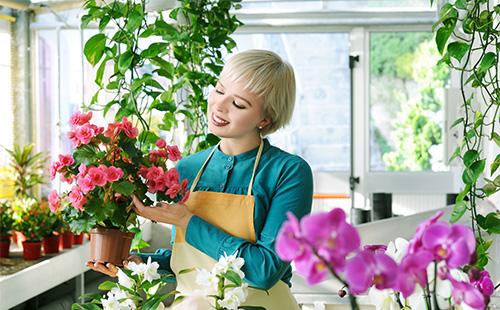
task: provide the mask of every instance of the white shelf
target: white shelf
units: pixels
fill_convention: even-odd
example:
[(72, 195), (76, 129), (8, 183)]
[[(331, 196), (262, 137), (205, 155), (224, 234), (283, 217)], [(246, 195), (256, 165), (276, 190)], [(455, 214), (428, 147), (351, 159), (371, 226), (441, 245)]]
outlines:
[(64, 282), (83, 274), (89, 268), (84, 265), (90, 258), (89, 242), (84, 242), (83, 245), (74, 246), (72, 249), (66, 250), (55, 256), (44, 260), (38, 263), (13, 274), (6, 276), (0, 276), (0, 310), (6, 310), (34, 297)]

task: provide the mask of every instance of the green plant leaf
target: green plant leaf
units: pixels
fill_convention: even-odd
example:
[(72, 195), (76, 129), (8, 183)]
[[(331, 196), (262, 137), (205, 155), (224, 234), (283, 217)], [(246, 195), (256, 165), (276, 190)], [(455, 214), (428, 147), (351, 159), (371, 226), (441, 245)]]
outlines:
[(450, 127), (450, 129), (451, 129), (458, 125), (459, 124), (464, 122), (464, 118), (462, 117), (461, 117), (456, 120), (454, 122)]
[(443, 54), (444, 48), (450, 36), (453, 32), (453, 28), (444, 26), (446, 27), (442, 27), (437, 31), (436, 36), (436, 43), (440, 54)]
[(99, 85), (102, 89), (102, 80), (104, 73), (107, 61), (106, 57), (101, 63), (96, 73), (95, 81), (97, 85)]
[(483, 192), (484, 192), (486, 196), (490, 196), (495, 193), (496, 193), (498, 189), (496, 185), (493, 183), (488, 183), (483, 186)]
[(469, 44), (462, 42), (456, 41), (458, 42), (453, 42), (449, 43), (447, 47), (447, 51), (450, 56), (451, 57), (455, 58), (457, 61), (461, 61), (464, 55), (468, 52), (470, 47)]
[(485, 167), (486, 162), (483, 158), (482, 160), (479, 160), (473, 163), (470, 167), (473, 172), (474, 176), (474, 181), (476, 181), (483, 172)]
[(492, 52), (487, 52), (483, 57), (479, 66), (479, 72), (485, 72), (495, 64), (497, 60), (496, 58), (496, 54)]
[(138, 6), (133, 10), (131, 11), (128, 17), (127, 22), (125, 27), (129, 32), (133, 32), (138, 29), (141, 24), (143, 20), (142, 10), (141, 12), (140, 6)]
[(188, 269), (184, 269), (180, 271), (179, 270), (179, 274), (182, 274), (191, 272), (195, 270), (195, 268), (186, 268)]
[(104, 53), (106, 40), (106, 36), (104, 34), (100, 33), (91, 37), (86, 43), (84, 47), (84, 53), (86, 57), (89, 62), (90, 63), (95, 66), (100, 60), (102, 57)]
[(464, 154), (463, 159), (464, 164), (466, 167), (470, 167), (477, 159), (479, 157), (479, 153), (475, 150), (469, 150)]
[(101, 310), (103, 309), (96, 304), (92, 303), (86, 303), (84, 304), (73, 304), (71, 309), (74, 310)]
[(460, 147), (456, 147), (456, 148), (451, 156), (448, 161), (449, 164), (456, 158), (460, 156), (461, 150), (461, 148)]
[(500, 154), (497, 154), (497, 155), (494, 161), (492, 162), (490, 167), (491, 171), (491, 175), (493, 175), (496, 171), (500, 165)]
[(102, 283), (98, 286), (98, 288), (99, 290), (108, 291), (115, 287), (117, 287), (117, 284), (114, 282), (110, 281), (106, 281)]
[(127, 51), (120, 55), (118, 62), (118, 67), (119, 71), (123, 74), (124, 73), (129, 69), (131, 69), (131, 65), (134, 57), (134, 55), (131, 51)]
[(470, 185), (472, 185), (474, 182), (474, 175), (473, 171), (469, 168), (465, 168), (463, 173), (462, 176), (462, 180), (465, 184)]
[(155, 133), (151, 131), (146, 131), (146, 130), (141, 132), (138, 138), (139, 141), (141, 141), (146, 144), (153, 144), (158, 140), (161, 138)]
[(500, 135), (495, 132), (493, 132), (491, 138), (497, 145), (499, 148), (500, 146)]
[(464, 189), (458, 194), (456, 201), (456, 203), (458, 203), (464, 200), (466, 196), (469, 192), (470, 188), (470, 185), (466, 185)]
[(121, 182), (116, 182), (112, 183), (112, 187), (115, 191), (128, 197), (129, 196), (134, 192), (135, 188), (134, 184), (128, 181), (119, 181)]
[(467, 203), (468, 202), (462, 201), (458, 203), (453, 207), (453, 210), (450, 217), (450, 221), (451, 223), (455, 223), (463, 216), (466, 211), (468, 206)]
[(478, 221), (478, 224), (484, 229), (488, 232), (491, 233), (500, 234), (500, 220), (499, 216), (496, 212), (492, 212), (487, 215), (483, 221)]
[(224, 278), (225, 278), (233, 283), (238, 286), (241, 286), (242, 282), (241, 277), (235, 272), (231, 270), (228, 270), (223, 274)]

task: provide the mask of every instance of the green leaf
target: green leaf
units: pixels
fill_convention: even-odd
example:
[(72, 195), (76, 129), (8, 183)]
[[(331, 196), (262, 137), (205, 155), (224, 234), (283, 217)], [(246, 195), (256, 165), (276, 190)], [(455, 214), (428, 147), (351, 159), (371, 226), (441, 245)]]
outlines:
[(497, 154), (497, 155), (494, 161), (492, 162), (490, 167), (491, 171), (491, 175), (493, 175), (496, 171), (500, 165), (500, 154)]
[(485, 72), (490, 68), (496, 63), (496, 54), (492, 52), (489, 52), (484, 55), (479, 67), (479, 72)]
[(141, 11), (140, 11), (137, 6), (136, 9), (132, 10), (129, 15), (127, 21), (125, 28), (130, 32), (133, 32), (138, 29), (141, 24), (143, 20), (143, 16)]
[(139, 136), (138, 139), (140, 141), (146, 144), (153, 144), (158, 140), (161, 138), (153, 132), (151, 131), (142, 131)]
[(461, 148), (459, 147), (457, 147), (454, 151), (451, 157), (449, 158), (448, 163), (451, 163), (455, 158), (459, 157), (461, 152)]
[(102, 80), (104, 73), (107, 61), (106, 57), (101, 63), (96, 73), (95, 81), (97, 85), (99, 85), (102, 89)]
[(96, 304), (92, 303), (86, 303), (84, 304), (73, 304), (71, 309), (74, 310), (101, 310), (103, 309)]
[(447, 50), (449, 55), (454, 58), (458, 61), (462, 61), (461, 60), (465, 54), (469, 51), (470, 46), (466, 43), (457, 41), (458, 42), (452, 42), (447, 46)]
[(78, 147), (75, 151), (74, 150), (73, 157), (77, 163), (83, 163), (86, 165), (96, 162), (96, 161), (98, 157), (96, 156), (97, 154), (95, 149), (87, 145), (85, 145)]
[(482, 222), (480, 226), (488, 232), (491, 233), (500, 234), (500, 220), (499, 215), (495, 212), (490, 212), (486, 217), (484, 221), (485, 222)]
[(456, 8), (461, 9), (466, 9), (467, 7), (467, 0), (456, 0), (455, 5)]
[(466, 185), (464, 189), (458, 194), (456, 201), (456, 203), (458, 203), (464, 200), (466, 196), (469, 192), (470, 188), (470, 185)]
[(493, 183), (488, 183), (483, 186), (483, 192), (484, 192), (486, 196), (490, 196), (494, 193), (497, 192), (497, 186)]
[(86, 43), (84, 47), (84, 53), (86, 57), (89, 62), (90, 63), (95, 66), (100, 60), (104, 53), (106, 40), (106, 36), (104, 34), (100, 33), (91, 37)]
[(101, 283), (98, 287), (99, 290), (108, 291), (115, 287), (117, 287), (117, 284), (114, 282), (108, 281), (104, 281), (106, 282)]
[(235, 272), (231, 270), (228, 270), (223, 274), (224, 278), (225, 278), (233, 283), (238, 286), (241, 286), (242, 282), (241, 277)]
[(134, 184), (128, 181), (119, 181), (121, 182), (116, 182), (112, 183), (112, 188), (117, 192), (126, 196), (129, 196), (134, 192), (135, 188)]
[(469, 150), (464, 154), (463, 159), (464, 164), (466, 167), (470, 167), (477, 159), (479, 157), (479, 153), (475, 150)]
[(463, 173), (462, 176), (462, 180), (465, 184), (470, 185), (472, 185), (474, 182), (474, 175), (473, 171), (469, 168), (465, 168)]
[(183, 270), (179, 271), (179, 274), (182, 274), (191, 272), (195, 270), (195, 268), (188, 268), (186, 269), (181, 269)]
[(456, 120), (454, 122), (450, 127), (450, 129), (451, 129), (458, 125), (459, 124), (464, 122), (464, 118), (462, 117), (461, 117)]
[(467, 203), (468, 202), (462, 201), (459, 203), (455, 204), (455, 205), (451, 214), (450, 221), (451, 223), (455, 223), (463, 216), (466, 211), (468, 206)]
[(472, 164), (470, 168), (473, 171), (474, 177), (475, 182), (483, 172), (485, 167), (486, 162), (483, 158), (482, 160), (477, 161)]
[(453, 28), (444, 26), (446, 27), (442, 27), (437, 31), (435, 40), (440, 54), (443, 54), (444, 48), (450, 36), (453, 32)]
[(499, 148), (500, 146), (500, 135), (495, 132), (493, 132), (491, 138), (497, 145)]
[(118, 67), (119, 71), (123, 74), (124, 73), (129, 69), (131, 69), (131, 65), (134, 57), (134, 55), (131, 51), (127, 51), (120, 55), (118, 62)]

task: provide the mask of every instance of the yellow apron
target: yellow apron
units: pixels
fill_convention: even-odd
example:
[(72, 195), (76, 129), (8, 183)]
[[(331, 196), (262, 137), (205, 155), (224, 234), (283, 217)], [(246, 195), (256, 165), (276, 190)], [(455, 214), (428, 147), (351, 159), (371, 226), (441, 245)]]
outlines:
[[(218, 145), (212, 151), (200, 169), (191, 186), (191, 193), (185, 204), (192, 213), (233, 236), (255, 243), (256, 239), (254, 227), (254, 198), (252, 194), (252, 185), (262, 152), (264, 143), (261, 141), (255, 162), (247, 195), (241, 195), (225, 193), (201, 191), (193, 192), (208, 162), (212, 156)], [(177, 290), (183, 296), (204, 289), (196, 283), (196, 271), (180, 274), (180, 270), (196, 267), (211, 270), (217, 261), (185, 242), (185, 230), (176, 227), (176, 234), (172, 252), (171, 267), (176, 276), (177, 282)], [(248, 297), (244, 305), (264, 307), (268, 310), (289, 310), (300, 309), (287, 284), (281, 280), (266, 292), (258, 289), (249, 288)], [(194, 306), (191, 299), (188, 309), (207, 309), (213, 302), (213, 298), (209, 298), (210, 302), (199, 298)], [(181, 302), (171, 309), (184, 309), (187, 305)], [(226, 253), (230, 255), (234, 253)]]

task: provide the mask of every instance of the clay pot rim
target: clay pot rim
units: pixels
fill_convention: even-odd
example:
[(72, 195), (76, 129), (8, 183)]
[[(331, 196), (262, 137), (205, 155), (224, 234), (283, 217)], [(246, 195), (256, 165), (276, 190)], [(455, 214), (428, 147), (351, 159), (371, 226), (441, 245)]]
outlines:
[(21, 243), (25, 244), (23, 243), (29, 243), (33, 244), (38, 243), (42, 243), (42, 241), (40, 240), (36, 241), (38, 240), (26, 240)]
[(118, 233), (122, 234), (128, 238), (132, 239), (133, 238), (135, 234), (131, 232), (124, 232), (116, 228), (102, 228), (98, 227), (96, 228), (92, 228), (89, 233), (92, 234), (100, 234), (115, 233), (120, 232)]

